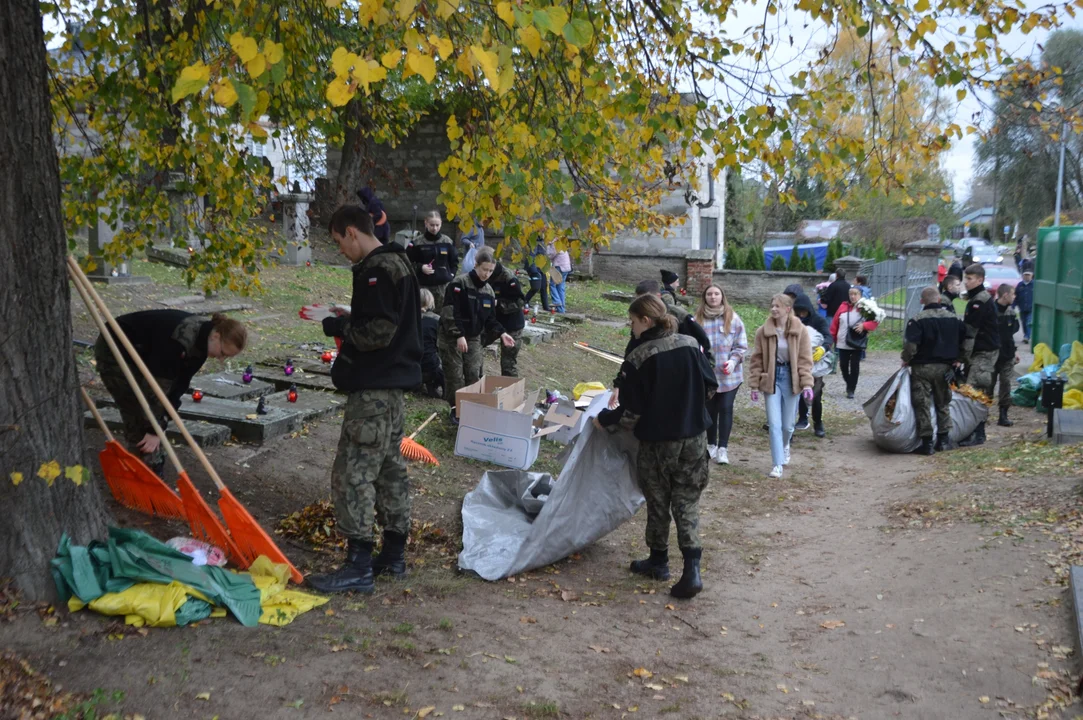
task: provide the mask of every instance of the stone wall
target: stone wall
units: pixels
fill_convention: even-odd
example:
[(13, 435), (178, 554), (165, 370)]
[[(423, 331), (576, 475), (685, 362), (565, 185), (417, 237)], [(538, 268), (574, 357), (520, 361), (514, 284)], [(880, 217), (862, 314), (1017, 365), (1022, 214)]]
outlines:
[(593, 276), (608, 282), (634, 285), (643, 280), (661, 280), (660, 271), (667, 268), (680, 276), (683, 287), (687, 282), (686, 258), (687, 250), (677, 250), (652, 254), (639, 254), (603, 251), (593, 252), (592, 260)]
[(816, 295), (815, 286), (827, 279), (826, 275), (816, 273), (715, 270), (713, 274), (713, 281), (723, 288), (729, 301), (736, 304), (750, 304), (765, 308), (769, 306), (772, 296), (783, 291), (790, 284), (800, 284), (804, 289), (806, 294), (815, 302)]

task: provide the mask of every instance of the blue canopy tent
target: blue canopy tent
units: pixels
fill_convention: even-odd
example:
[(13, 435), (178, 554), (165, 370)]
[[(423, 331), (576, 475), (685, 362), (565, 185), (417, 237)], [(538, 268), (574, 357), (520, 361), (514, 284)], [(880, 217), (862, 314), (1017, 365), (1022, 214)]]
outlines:
[[(829, 242), (796, 245), (799, 257), (812, 256), (817, 271), (822, 271), (827, 258)], [(794, 245), (764, 248), (765, 268), (770, 268), (775, 256), (781, 256), (788, 266), (793, 251)]]

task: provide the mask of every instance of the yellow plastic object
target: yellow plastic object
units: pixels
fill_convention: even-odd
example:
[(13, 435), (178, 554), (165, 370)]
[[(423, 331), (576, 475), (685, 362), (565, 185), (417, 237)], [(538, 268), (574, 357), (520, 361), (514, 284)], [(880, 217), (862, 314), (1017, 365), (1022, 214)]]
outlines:
[(1075, 410), (1083, 410), (1083, 390), (1075, 389), (1065, 391), (1063, 398), (1063, 408)]
[(1034, 356), (1034, 361), (1027, 372), (1033, 372), (1037, 371), (1048, 365), (1056, 365), (1060, 360), (1047, 344), (1040, 343), (1033, 348)]
[(814, 362), (819, 362), (823, 358), (826, 353), (824, 347), (820, 346), (814, 349), (812, 357)]
[(606, 386), (600, 382), (595, 381), (591, 382), (579, 383), (574, 387), (572, 392), (574, 400), (579, 400), (582, 396), (584, 394), (590, 391), (602, 391), (606, 390)]

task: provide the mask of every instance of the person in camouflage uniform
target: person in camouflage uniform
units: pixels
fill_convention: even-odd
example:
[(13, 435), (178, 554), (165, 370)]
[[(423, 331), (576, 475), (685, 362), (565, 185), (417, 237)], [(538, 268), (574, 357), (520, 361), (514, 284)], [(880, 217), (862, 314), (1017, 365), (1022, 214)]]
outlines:
[[(515, 342), (510, 347), (501, 343), (500, 358), (501, 376), (518, 377), (517, 360), (519, 354), (525, 322), (523, 310), (525, 306), (525, 297), (518, 279), (509, 268), (497, 263), (493, 272), (488, 281), (496, 299), (496, 320), (506, 333), (512, 337)], [(483, 335), (481, 346), (487, 347), (497, 340), (497, 336), (487, 330)]]
[[(405, 576), (405, 549), (410, 526), (409, 487), (406, 464), (399, 447), (403, 436), (404, 392), (421, 384), (422, 343), (419, 286), (404, 249), (394, 243), (383, 245), (373, 234), (372, 216), (360, 207), (346, 205), (336, 210), (329, 223), (330, 234), (353, 265), (353, 294), (350, 311), (323, 320), (324, 333), (344, 341), (330, 371), (334, 387), (348, 394), (337, 452), (332, 469), (331, 485), (338, 531), (347, 538), (347, 558), (342, 567), (331, 573), (308, 577), (309, 585), (322, 592), (373, 592), (375, 575)], [(384, 528), (381, 552), (373, 558), (375, 521)]]
[[(149, 310), (120, 316), (115, 319), (174, 407), (180, 409), (182, 395), (187, 392), (192, 379), (209, 357), (221, 359), (232, 357), (243, 350), (248, 339), (244, 324), (216, 313), (211, 319), (179, 310)], [(103, 383), (117, 404), (124, 425), (123, 435), (131, 447), (141, 453), (143, 462), (161, 478), (164, 472), (165, 454), (149, 420), (104, 337), (99, 336), (94, 347), (96, 366)], [(124, 358), (138, 382), (156, 420), (163, 429), (168, 421), (167, 414), (143, 377), (133, 366), (126, 353)]]
[(429, 289), (438, 304), (442, 304), (447, 285), (458, 275), (459, 259), (455, 244), (451, 238), (441, 232), (442, 218), (439, 212), (434, 210), (426, 215), (424, 222), (424, 233), (415, 233), (407, 245), (406, 253), (418, 279), (420, 286)]
[(484, 247), (477, 251), (475, 268), (468, 273), (458, 276), (448, 285), (441, 313), (438, 344), (445, 375), (445, 398), (451, 406), (450, 416), (453, 423), (457, 423), (456, 394), (458, 390), (479, 381), (483, 369), (482, 338), (483, 332), (499, 338), (504, 346), (514, 345), (516, 341), (504, 329), (496, 319), (496, 299), (492, 288), (487, 282), (497, 266), (491, 249)]
[[(957, 317), (954, 311), (941, 302), (941, 293), (934, 287), (924, 288), (921, 294), (922, 310), (907, 323), (902, 354), (903, 366), (911, 367), (911, 402), (914, 408), (921, 445), (917, 453), (928, 455), (947, 449), (951, 427), (950, 405), (951, 391), (947, 377), (958, 360), (966, 333), (965, 326)], [(932, 413), (934, 407), (936, 414), (937, 428), (935, 446), (933, 440)]]
[(956, 310), (954, 304), (954, 300), (958, 298), (961, 282), (957, 276), (948, 274), (941, 283), (940, 288), (940, 304), (944, 305), (951, 313), (956, 314)]
[(997, 288), (996, 306), (1000, 341), (1000, 348), (995, 369), (995, 379), (999, 384), (998, 398), (999, 402), (999, 413), (998, 426), (1009, 427), (1014, 425), (1007, 415), (1011, 406), (1011, 385), (1015, 366), (1019, 360), (1016, 350), (1014, 335), (1020, 330), (1020, 318), (1015, 306), (1015, 289), (1010, 284), (1004, 283)]
[(660, 580), (669, 579), (668, 553), (670, 518), (674, 519), (684, 563), (682, 578), (669, 591), (676, 598), (692, 598), (703, 589), (699, 568), (702, 550), (698, 535), (698, 502), (709, 476), (706, 429), (710, 421), (705, 403), (718, 387), (713, 370), (694, 340), (676, 332), (676, 322), (657, 295), (641, 295), (629, 306), (632, 334), (642, 342), (628, 354), (621, 368), (621, 407), (603, 410), (593, 421), (597, 428), (630, 428), (640, 442), (637, 460), (638, 479), (647, 503), (646, 541), (651, 557), (631, 563), (630, 571)]
[[(966, 369), (966, 383), (992, 398), (994, 388), (996, 365), (1000, 351), (1000, 339), (996, 303), (984, 286), (985, 272), (983, 265), (975, 263), (965, 268), (964, 275), (964, 284), (967, 290), (967, 304), (964, 316), (966, 328), (966, 339), (963, 344), (961, 359)], [(979, 445), (985, 443), (985, 422), (981, 422), (971, 436), (958, 444), (963, 447)]]

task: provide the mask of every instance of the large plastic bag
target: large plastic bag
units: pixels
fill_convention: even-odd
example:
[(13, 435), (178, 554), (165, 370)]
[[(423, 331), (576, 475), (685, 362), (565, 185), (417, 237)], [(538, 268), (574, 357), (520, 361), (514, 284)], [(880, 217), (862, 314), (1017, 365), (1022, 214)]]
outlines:
[(1047, 365), (1057, 364), (1060, 360), (1057, 356), (1047, 344), (1043, 343), (1039, 343), (1033, 347), (1034, 360), (1028, 370), (1030, 373), (1041, 369)]
[[(901, 368), (862, 406), (871, 422), (874, 443), (882, 449), (897, 453), (908, 453), (918, 449), (921, 441), (917, 431), (917, 420), (910, 396), (910, 374), (908, 368)], [(977, 401), (953, 392), (949, 410), (952, 422), (949, 438), (952, 443), (957, 443), (971, 434), (981, 422), (986, 421), (988, 416), (988, 407)], [(930, 404), (933, 429), (937, 432), (935, 411)], [(888, 406), (893, 397), (895, 402), (888, 419)]]
[(1062, 401), (1062, 406), (1064, 409), (1079, 410), (1083, 410), (1083, 391), (1076, 389), (1072, 389), (1065, 392)]
[[(495, 580), (550, 564), (584, 548), (615, 529), (632, 517), (644, 501), (636, 480), (636, 457), (638, 442), (631, 433), (599, 431), (589, 422), (567, 452), (567, 459), (557, 480), (547, 474), (513, 470), (486, 472), (476, 488), (465, 496), (462, 507), (463, 549), (457, 561), (461, 569), (475, 572), (485, 580)], [(548, 485), (548, 496), (534, 515), (538, 502), (545, 493), (535, 492)], [(528, 508), (524, 498), (531, 498)]]

